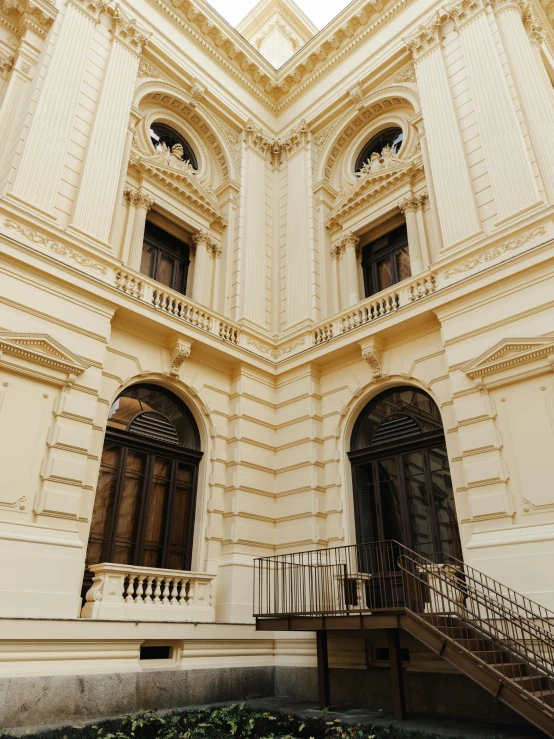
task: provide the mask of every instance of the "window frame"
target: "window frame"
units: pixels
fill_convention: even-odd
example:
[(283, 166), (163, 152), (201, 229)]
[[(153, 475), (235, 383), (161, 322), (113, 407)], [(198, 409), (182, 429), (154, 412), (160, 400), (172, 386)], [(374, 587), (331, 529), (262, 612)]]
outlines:
[[(386, 258), (390, 258), (391, 268), (391, 276), (392, 280), (391, 287), (406, 278), (399, 279), (398, 264), (396, 257), (396, 253), (404, 249), (409, 249), (407, 230), (406, 225), (401, 225), (390, 231), (379, 238), (365, 244), (362, 248), (362, 253), (361, 262), (364, 284), (365, 299), (384, 290), (391, 289), (388, 287), (383, 287), (379, 286), (378, 264)], [(401, 240), (390, 241), (390, 236), (402, 230), (405, 232), (405, 238)], [(375, 244), (385, 237), (389, 238), (388, 243), (375, 248)], [(411, 272), (411, 262), (410, 264), (410, 274)]]
[[(180, 239), (156, 224), (146, 221), (142, 250), (143, 255), (146, 246), (150, 247), (155, 250), (151, 271), (147, 276), (159, 283), (186, 296), (187, 285), (190, 262), (190, 245)], [(162, 254), (174, 260), (175, 266), (172, 283), (168, 285), (159, 279), (160, 265)], [(154, 229), (159, 233), (159, 237), (153, 232), (148, 233), (148, 229)], [(162, 240), (161, 234), (166, 235), (166, 241)], [(179, 248), (183, 252), (183, 256), (178, 253)], [(142, 261), (141, 264), (141, 274), (147, 274), (142, 271)]]

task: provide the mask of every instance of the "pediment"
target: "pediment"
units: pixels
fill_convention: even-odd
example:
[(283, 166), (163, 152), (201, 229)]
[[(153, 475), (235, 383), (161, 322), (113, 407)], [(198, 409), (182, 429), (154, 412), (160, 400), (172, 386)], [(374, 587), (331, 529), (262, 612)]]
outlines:
[(504, 339), (461, 369), (472, 379), (503, 371), (515, 366), (531, 362), (554, 355), (554, 334), (542, 337), (528, 338), (516, 338)]
[(19, 333), (7, 331), (0, 331), (0, 357), (4, 354), (14, 356), (72, 375), (80, 374), (89, 368), (89, 364), (71, 352), (58, 342), (46, 334), (30, 333)]
[(186, 169), (178, 169), (161, 162), (157, 157), (148, 157), (133, 149), (132, 163), (140, 172), (143, 178), (149, 178), (163, 187), (168, 188), (209, 219), (215, 227), (221, 230), (227, 225), (227, 219), (223, 211), (209, 191), (199, 182), (197, 177), (193, 172)]
[(366, 207), (369, 201), (382, 197), (416, 176), (423, 168), (421, 157), (405, 161), (399, 161), (385, 170), (369, 173), (361, 176), (353, 187), (341, 197), (328, 216), (327, 227), (331, 229), (341, 225), (342, 221), (362, 207)]

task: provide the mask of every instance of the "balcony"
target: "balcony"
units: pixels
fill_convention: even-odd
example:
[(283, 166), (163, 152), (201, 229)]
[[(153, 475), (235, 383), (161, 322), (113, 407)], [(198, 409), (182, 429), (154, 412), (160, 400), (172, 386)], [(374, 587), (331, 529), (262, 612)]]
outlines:
[(86, 595), (86, 602), (81, 613), (82, 618), (101, 620), (141, 621), (156, 622), (196, 622), (210, 623), (215, 621), (215, 613), (212, 596), (212, 582), (215, 576), (207, 573), (198, 573), (106, 563), (90, 566), (94, 576), (92, 585)]

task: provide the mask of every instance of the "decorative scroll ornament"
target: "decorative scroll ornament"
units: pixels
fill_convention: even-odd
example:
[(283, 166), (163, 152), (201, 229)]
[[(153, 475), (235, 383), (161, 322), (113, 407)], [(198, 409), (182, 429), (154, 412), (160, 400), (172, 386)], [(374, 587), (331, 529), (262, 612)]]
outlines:
[(289, 354), (299, 347), (304, 346), (305, 342), (305, 339), (300, 339), (283, 347), (273, 349), (268, 345), (250, 338), (247, 338), (247, 345), (253, 346), (262, 353), (267, 355), (276, 361), (282, 356), (286, 354)]
[(362, 344), (362, 357), (368, 364), (372, 370), (373, 380), (379, 379), (382, 375), (382, 344), (375, 336), (372, 339)]
[(191, 343), (182, 339), (178, 339), (173, 349), (170, 364), (170, 374), (176, 377), (179, 377), (179, 371), (185, 360), (189, 358), (191, 351)]
[(64, 258), (73, 260), (80, 266), (102, 275), (107, 275), (107, 267), (94, 261), (90, 258), (70, 248), (39, 233), (28, 227), (18, 223), (10, 219), (5, 219), (4, 224), (5, 228), (13, 230), (20, 234), (23, 238), (32, 243), (41, 246), (58, 255)]
[(416, 212), (421, 209), (422, 209), (425, 202), (428, 198), (427, 192), (416, 195), (412, 193), (407, 195), (398, 202), (398, 206), (402, 214), (409, 212)]
[(444, 278), (448, 279), (458, 274), (471, 270), (479, 264), (491, 261), (501, 256), (507, 251), (511, 251), (517, 249), (537, 237), (545, 235), (546, 231), (545, 227), (539, 227), (502, 244), (486, 251), (474, 258), (465, 261), (458, 266), (446, 271)]
[(135, 207), (140, 208), (140, 207), (144, 208), (148, 211), (152, 208), (155, 202), (154, 198), (142, 190), (134, 191), (130, 188), (125, 188), (124, 195), (129, 204)]
[(357, 254), (359, 253), (360, 238), (358, 235), (352, 232), (348, 232), (335, 244), (331, 247), (331, 254), (332, 258), (340, 258), (341, 255), (344, 254), (347, 248), (351, 247), (355, 249)]

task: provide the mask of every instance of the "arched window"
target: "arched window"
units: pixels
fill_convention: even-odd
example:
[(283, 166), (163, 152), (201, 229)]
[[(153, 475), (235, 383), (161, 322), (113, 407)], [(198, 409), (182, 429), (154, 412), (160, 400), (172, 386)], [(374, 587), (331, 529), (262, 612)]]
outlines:
[(178, 132), (170, 126), (164, 123), (156, 122), (150, 126), (150, 136), (152, 143), (156, 149), (165, 147), (177, 156), (183, 161), (188, 161), (194, 170), (198, 170), (198, 163), (196, 157), (192, 148), (186, 139)]
[(425, 392), (412, 387), (398, 387), (382, 393), (367, 404), (360, 414), (353, 431), (349, 455), (353, 471), (357, 535), (359, 543), (387, 540), (397, 540), (425, 557), (441, 551), (461, 559), (461, 547), (451, 478), (442, 421), (436, 404)]
[(393, 153), (398, 154), (403, 142), (404, 135), (401, 127), (390, 127), (381, 131), (370, 139), (366, 145), (364, 146), (357, 159), (354, 171), (359, 172), (366, 163), (371, 160), (371, 155), (374, 153), (381, 155), (382, 151), (388, 146), (393, 149)]
[[(117, 398), (110, 410), (92, 519), (86, 559), (87, 566), (104, 562), (183, 570), (190, 569), (193, 538), (198, 465), (202, 456), (197, 426), (188, 408), (172, 393), (156, 385), (144, 384), (130, 387)], [(92, 579), (87, 569), (84, 586), (85, 593)]]

